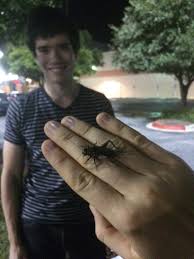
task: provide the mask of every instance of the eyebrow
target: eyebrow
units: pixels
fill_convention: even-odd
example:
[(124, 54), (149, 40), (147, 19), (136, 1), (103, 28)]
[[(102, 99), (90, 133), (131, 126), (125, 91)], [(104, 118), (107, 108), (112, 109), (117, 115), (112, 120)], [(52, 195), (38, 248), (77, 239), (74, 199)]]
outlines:
[[(38, 49), (38, 50), (44, 48), (48, 48), (53, 47), (46, 43), (44, 44), (43, 42), (43, 44), (38, 46), (38, 47), (35, 48)], [(56, 45), (56, 46), (60, 46), (67, 45), (65, 46), (71, 45), (71, 42), (67, 41), (69, 42), (62, 42)]]

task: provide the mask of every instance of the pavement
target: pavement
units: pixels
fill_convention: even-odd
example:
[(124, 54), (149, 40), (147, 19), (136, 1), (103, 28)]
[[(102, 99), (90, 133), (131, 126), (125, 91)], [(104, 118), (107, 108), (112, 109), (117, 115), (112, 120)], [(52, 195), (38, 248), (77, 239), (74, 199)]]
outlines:
[(151, 119), (144, 117), (133, 117), (125, 116), (125, 114), (121, 113), (116, 113), (116, 117), (124, 123), (130, 127), (133, 128), (140, 133), (153, 142), (160, 146), (164, 149), (172, 153), (173, 153), (183, 159), (193, 170), (194, 172), (194, 161), (193, 157), (194, 149), (194, 132), (175, 132), (169, 131), (171, 132), (165, 131), (167, 132), (160, 130), (155, 130), (145, 127), (150, 123), (155, 121), (158, 119)]

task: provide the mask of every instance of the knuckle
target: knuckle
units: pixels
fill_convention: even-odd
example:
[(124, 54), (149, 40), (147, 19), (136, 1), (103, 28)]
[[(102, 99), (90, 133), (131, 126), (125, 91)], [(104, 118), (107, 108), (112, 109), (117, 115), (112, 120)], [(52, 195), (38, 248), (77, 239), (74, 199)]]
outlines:
[(103, 242), (104, 244), (105, 240), (105, 236), (106, 234), (105, 233), (105, 229), (102, 229), (102, 227), (98, 227), (100, 226), (96, 227), (95, 233), (96, 233), (97, 238)]
[(102, 227), (97, 226), (95, 232), (97, 237), (101, 242), (105, 244), (109, 243), (109, 240), (112, 235), (113, 232), (111, 228), (104, 227), (100, 226)]
[(144, 204), (146, 208), (152, 208), (158, 205), (157, 204), (157, 203), (159, 199), (158, 198), (158, 192), (156, 192), (155, 187), (151, 184), (147, 185), (146, 185), (142, 191), (143, 191), (144, 196), (145, 204)]
[(136, 210), (133, 210), (135, 209), (129, 211), (128, 209), (124, 209), (120, 212), (120, 216), (122, 220), (122, 224), (121, 228), (123, 226), (122, 232), (123, 231), (125, 233), (129, 233), (135, 229), (138, 223), (138, 216), (137, 218), (138, 214)]
[(74, 134), (72, 132), (68, 131), (64, 131), (60, 138), (60, 141), (61, 143), (67, 141), (67, 140), (71, 140), (74, 136)]
[(115, 147), (119, 148), (117, 149), (122, 149), (124, 146), (123, 139), (122, 141), (119, 137), (115, 136), (111, 141), (114, 143)]
[(108, 146), (107, 144), (107, 149), (110, 150), (118, 152), (121, 152), (122, 154), (122, 151), (127, 149), (126, 142), (121, 139), (121, 138), (117, 136), (113, 136), (115, 137), (109, 138), (107, 142), (109, 141)]
[(86, 124), (82, 132), (82, 135), (85, 137), (90, 134), (91, 130), (92, 132), (92, 127), (90, 125)]
[(146, 149), (153, 143), (149, 141), (148, 142), (147, 138), (139, 134), (138, 134), (134, 137), (134, 141), (135, 145), (136, 145), (144, 149)]
[(74, 190), (79, 193), (81, 193), (87, 191), (88, 189), (92, 189), (95, 185), (96, 179), (93, 175), (89, 173), (85, 170), (82, 170), (76, 178), (75, 182), (74, 183)]
[(99, 164), (99, 161), (89, 157), (90, 156), (84, 156), (83, 153), (84, 152), (80, 153), (76, 159), (78, 162), (86, 168), (87, 168), (88, 171), (92, 171), (96, 169)]
[(58, 166), (59, 168), (64, 161), (64, 158), (60, 157), (56, 158), (53, 162), (54, 166), (58, 168)]
[(170, 163), (170, 167), (172, 170), (177, 171), (177, 169), (180, 171), (185, 169), (187, 166), (185, 162), (179, 157), (174, 154), (171, 154), (172, 159), (171, 159)]
[(62, 164), (64, 163), (65, 159), (65, 158), (62, 154), (58, 153), (55, 157), (53, 154), (52, 159), (52, 161), (51, 161), (54, 168), (60, 169)]
[(125, 132), (126, 128), (125, 124), (121, 123), (120, 122), (117, 126), (118, 133), (119, 132), (121, 133)]
[(100, 222), (96, 222), (95, 227), (95, 231), (97, 238), (101, 241), (106, 244), (108, 240), (112, 235), (114, 231), (113, 228), (108, 226), (108, 227), (103, 225), (103, 224), (98, 223)]

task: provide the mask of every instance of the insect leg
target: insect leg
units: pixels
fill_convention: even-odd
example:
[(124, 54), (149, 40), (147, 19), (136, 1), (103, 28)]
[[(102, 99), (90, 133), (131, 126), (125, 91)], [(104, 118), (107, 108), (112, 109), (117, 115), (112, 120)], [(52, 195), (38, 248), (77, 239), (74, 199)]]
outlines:
[(113, 148), (118, 149), (118, 147), (110, 140), (106, 141), (101, 147), (103, 147), (107, 148), (105, 147), (109, 148), (107, 147), (109, 143), (110, 145), (111, 143), (112, 147), (115, 147)]

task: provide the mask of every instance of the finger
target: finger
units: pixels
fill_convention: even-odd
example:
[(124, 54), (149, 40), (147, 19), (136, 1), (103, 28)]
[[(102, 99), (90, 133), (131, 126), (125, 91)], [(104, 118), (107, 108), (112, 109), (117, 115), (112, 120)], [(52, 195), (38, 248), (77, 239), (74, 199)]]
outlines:
[(130, 237), (126, 236), (120, 232), (110, 224), (110, 222), (106, 220), (103, 216), (97, 209), (92, 206), (90, 206), (90, 208), (94, 216), (95, 222), (95, 224), (96, 234), (99, 240), (100, 240), (115, 252), (123, 257), (123, 258), (140, 259), (140, 258), (134, 250), (130, 241)]
[(110, 150), (115, 150), (116, 156), (113, 158), (119, 161), (123, 164), (137, 173), (145, 175), (153, 175), (157, 174), (159, 168), (161, 172), (161, 168), (158, 167), (158, 161), (157, 163), (152, 159), (151, 159), (146, 155), (138, 151), (134, 146), (129, 144), (130, 143), (117, 136), (102, 130), (71, 116), (63, 117), (62, 124), (64, 125), (80, 136), (81, 136), (90, 142), (96, 144), (101, 147), (107, 143), (107, 148)]
[[(99, 145), (99, 146), (103, 144), (107, 141), (110, 140), (114, 140), (112, 139), (116, 137), (115, 136), (101, 129), (95, 127), (90, 124), (71, 116), (66, 116), (61, 120), (61, 124), (69, 128), (74, 132), (80, 136), (81, 136), (91, 142), (91, 143)], [(103, 135), (102, 133), (103, 131)]]
[(92, 158), (88, 160), (88, 156), (83, 156), (83, 147), (87, 147), (88, 141), (77, 135), (69, 129), (64, 127), (58, 123), (50, 122), (45, 125), (45, 132), (47, 136), (67, 153), (85, 169), (100, 179), (104, 182), (110, 185), (119, 192), (124, 195), (128, 192), (131, 185), (136, 185), (138, 180), (143, 177), (142, 174), (138, 174), (129, 169), (122, 164), (119, 164), (115, 162), (105, 158), (100, 159), (95, 163)]
[[(44, 155), (47, 160), (71, 188), (79, 195), (84, 199), (97, 208), (107, 219), (112, 220), (113, 224), (117, 227), (120, 222), (120, 216), (118, 213), (118, 211), (122, 210), (124, 200), (123, 196), (109, 185), (102, 181), (100, 179), (93, 175), (83, 168), (74, 160), (60, 148), (54, 143), (50, 139), (43, 142), (41, 149)], [(112, 215), (115, 215), (114, 219), (112, 219)]]
[(98, 125), (107, 131), (120, 137), (128, 141), (136, 147), (136, 148), (150, 157), (155, 160), (165, 164), (174, 164), (175, 160), (175, 159), (179, 159), (176, 156), (169, 152), (165, 150), (156, 144), (149, 140), (138, 132), (131, 128), (114, 117), (113, 117), (106, 113), (100, 113), (97, 117), (97, 121)]

